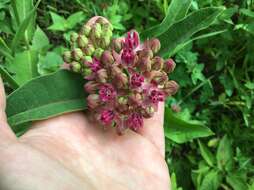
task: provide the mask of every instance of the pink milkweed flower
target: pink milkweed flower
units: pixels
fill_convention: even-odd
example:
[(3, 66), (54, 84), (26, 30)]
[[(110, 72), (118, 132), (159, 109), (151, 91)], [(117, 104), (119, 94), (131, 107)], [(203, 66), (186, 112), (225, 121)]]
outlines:
[(121, 56), (122, 61), (128, 65), (132, 63), (133, 63), (135, 56), (135, 54), (133, 50), (129, 48), (126, 48), (125, 50), (124, 48)]
[(140, 74), (136, 73), (132, 75), (130, 79), (130, 83), (132, 87), (136, 88), (141, 87), (145, 79), (144, 76), (143, 76)]
[(101, 101), (105, 102), (115, 99), (115, 98), (117, 94), (116, 95), (116, 90), (114, 88), (111, 84), (104, 84), (100, 87), (99, 92), (99, 96), (101, 100)]
[(127, 48), (134, 49), (139, 46), (139, 36), (137, 32), (135, 31), (131, 31), (133, 32), (129, 32), (128, 31), (127, 36), (124, 41), (124, 47)]
[(153, 89), (153, 91), (152, 89), (149, 95), (149, 98), (152, 103), (157, 104), (159, 102), (160, 102), (164, 101), (165, 97), (165, 94), (161, 91)]
[(115, 116), (114, 112), (111, 110), (103, 110), (100, 114), (100, 118), (99, 116), (100, 122), (104, 125), (108, 125), (112, 124), (113, 121)]
[(91, 62), (90, 67), (94, 73), (95, 72), (96, 72), (101, 69), (101, 65), (100, 61), (96, 58), (94, 56), (92, 63)]
[(125, 122), (125, 123), (129, 129), (134, 130), (132, 131), (137, 131), (143, 127), (143, 118), (141, 114), (137, 113), (134, 113), (130, 114)]

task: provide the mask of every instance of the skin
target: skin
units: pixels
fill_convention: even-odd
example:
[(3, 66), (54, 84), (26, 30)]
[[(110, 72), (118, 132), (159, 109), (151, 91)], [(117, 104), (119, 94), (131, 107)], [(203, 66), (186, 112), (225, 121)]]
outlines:
[(164, 159), (163, 109), (163, 104), (161, 104), (159, 110), (153, 118), (145, 121), (145, 128), (138, 134), (128, 130), (123, 136), (118, 136), (113, 129), (104, 130), (98, 126), (88, 121), (85, 113), (80, 112), (67, 114), (50, 119), (34, 123), (32, 128), (24, 135), (21, 138), (17, 139), (6, 122), (5, 107), (5, 95), (2, 81), (0, 77), (0, 189), (9, 190), (79, 190), (83, 189), (96, 190), (135, 190), (139, 189), (146, 190), (170, 190), (170, 180), (167, 165)]

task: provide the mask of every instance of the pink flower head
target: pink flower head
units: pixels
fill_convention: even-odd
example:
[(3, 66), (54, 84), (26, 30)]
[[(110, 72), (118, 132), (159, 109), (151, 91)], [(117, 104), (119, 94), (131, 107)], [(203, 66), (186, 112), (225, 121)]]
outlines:
[(96, 58), (94, 56), (93, 61), (90, 65), (91, 68), (93, 72), (96, 72), (101, 69), (101, 65), (100, 61)]
[(133, 62), (135, 57), (134, 51), (130, 48), (126, 48), (125, 50), (124, 48), (121, 56), (122, 61), (124, 61), (124, 63), (129, 64)]
[(144, 82), (144, 76), (143, 76), (140, 74), (136, 73), (132, 75), (130, 81), (131, 86), (135, 88), (140, 87), (141, 87), (143, 82)]
[(137, 113), (134, 113), (130, 114), (126, 121), (126, 125), (129, 126), (127, 127), (135, 131), (137, 131), (143, 127), (143, 118), (141, 114)]
[(103, 110), (100, 114), (100, 118), (99, 118), (101, 123), (105, 125), (109, 125), (113, 123), (112, 122), (114, 119), (115, 115), (113, 111), (111, 110)]
[(151, 91), (149, 97), (150, 101), (155, 104), (157, 104), (159, 102), (164, 101), (165, 97), (165, 94), (162, 92), (154, 89), (154, 90)]
[(128, 32), (127, 35), (126, 39), (125, 37), (124, 46), (126, 48), (135, 49), (139, 44), (139, 37), (137, 32), (135, 31), (131, 32)]
[(106, 102), (112, 100), (116, 97), (116, 92), (114, 88), (111, 84), (104, 84), (100, 87), (99, 91), (99, 94), (101, 101)]

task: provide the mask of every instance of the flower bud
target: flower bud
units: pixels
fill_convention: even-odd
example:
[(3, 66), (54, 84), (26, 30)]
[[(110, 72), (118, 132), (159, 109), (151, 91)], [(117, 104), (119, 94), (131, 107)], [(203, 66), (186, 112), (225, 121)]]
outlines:
[(63, 55), (63, 59), (66, 63), (70, 63), (72, 58), (71, 52), (69, 51), (65, 51)]
[(174, 71), (176, 65), (173, 59), (169, 59), (164, 62), (164, 67), (163, 68), (166, 73), (170, 73)]
[(156, 70), (160, 71), (163, 67), (164, 60), (160, 57), (159, 56), (155, 56), (152, 60), (152, 69), (155, 70)]
[(151, 69), (151, 61), (149, 57), (142, 57), (144, 58), (140, 58), (142, 59), (138, 61), (138, 65), (139, 69), (143, 72), (150, 71)]
[(70, 39), (73, 44), (74, 43), (75, 43), (79, 35), (77, 33), (73, 32), (72, 34), (71, 32)]
[(94, 33), (94, 37), (96, 38), (100, 38), (102, 34), (102, 28), (100, 23), (96, 23), (93, 27), (92, 33), (93, 31)]
[(110, 38), (112, 37), (107, 36), (103, 36), (105, 37), (101, 38), (99, 45), (103, 48), (105, 49), (109, 46), (110, 42)]
[(163, 85), (167, 80), (168, 82), (168, 78), (167, 73), (159, 71), (152, 71), (150, 74), (149, 80), (150, 78), (151, 82), (157, 85)]
[(143, 99), (141, 94), (139, 93), (131, 93), (133, 94), (129, 95), (128, 104), (135, 107), (138, 106), (140, 106), (142, 103), (142, 99)]
[(117, 103), (117, 107), (116, 108), (118, 112), (123, 113), (123, 114), (128, 112), (128, 99), (126, 97), (122, 96), (120, 96), (119, 98), (118, 96)]
[(86, 47), (82, 49), (86, 56), (90, 56), (94, 53), (95, 49), (93, 45), (92, 44), (88, 44), (87, 47)]
[(78, 73), (81, 72), (81, 64), (78, 62), (73, 61), (72, 63), (71, 61), (70, 67), (71, 65), (71, 70)]
[(101, 57), (104, 51), (102, 48), (97, 48), (94, 52), (94, 54), (93, 54), (97, 59), (101, 59)]
[(153, 116), (156, 111), (154, 107), (154, 106), (151, 105), (149, 106), (144, 107), (141, 111), (143, 117), (145, 118), (149, 118), (153, 117)]
[(111, 48), (117, 52), (118, 53), (121, 51), (122, 47), (122, 39), (118, 38), (114, 39), (111, 41)]
[(82, 75), (85, 77), (90, 76), (92, 73), (92, 69), (88, 68), (84, 68), (82, 71)]
[(84, 86), (85, 91), (90, 94), (96, 93), (94, 92), (97, 91), (99, 87), (99, 83), (98, 83), (94, 81), (88, 81)]
[(101, 58), (102, 63), (106, 66), (109, 66), (113, 64), (114, 63), (114, 59), (112, 53), (110, 51), (106, 50), (105, 50), (102, 55)]
[(89, 36), (91, 29), (91, 27), (87, 25), (84, 25), (81, 30), (81, 34), (85, 35), (87, 38)]
[(169, 96), (169, 95), (173, 95), (176, 94), (177, 90), (178, 92), (179, 86), (175, 81), (171, 80), (169, 82), (168, 80), (165, 84), (163, 89), (165, 93)]
[(117, 88), (122, 89), (120, 88), (125, 88), (128, 83), (128, 78), (126, 74), (121, 72), (121, 73), (116, 74), (116, 75), (113, 82), (117, 87)]
[(113, 121), (115, 117), (115, 113), (111, 110), (103, 110), (100, 114), (99, 118), (99, 122), (105, 127), (105, 126), (109, 126), (112, 125)]
[(114, 77), (119, 74), (123, 72), (122, 71), (117, 65), (111, 65), (110, 68), (110, 74)]
[(101, 102), (98, 94), (90, 94), (87, 98), (87, 104), (90, 109), (94, 109), (100, 105), (100, 101)]
[(161, 46), (160, 41), (158, 39), (154, 38), (154, 39), (149, 40), (145, 42), (144, 41), (144, 45), (147, 49), (148, 48), (152, 50), (154, 54), (158, 52), (160, 50)]
[(78, 39), (77, 37), (78, 46), (81, 48), (85, 47), (86, 45), (87, 47), (88, 42), (88, 38), (87, 37), (83, 35), (79, 35)]
[(108, 76), (106, 69), (101, 69), (97, 71), (97, 78), (96, 78), (98, 82), (105, 83), (107, 82)]
[(83, 53), (81, 49), (77, 48), (75, 48), (72, 52), (72, 56), (74, 60), (78, 61), (83, 57)]
[(137, 51), (137, 53), (138, 57), (142, 58), (147, 57), (145, 58), (150, 58), (150, 60), (153, 56), (153, 54), (152, 50), (148, 49), (144, 49)]

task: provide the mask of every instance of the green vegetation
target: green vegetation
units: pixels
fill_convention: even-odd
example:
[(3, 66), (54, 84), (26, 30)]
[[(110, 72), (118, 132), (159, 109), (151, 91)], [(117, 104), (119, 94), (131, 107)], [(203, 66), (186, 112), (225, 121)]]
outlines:
[[(75, 87), (80, 88), (80, 78), (73, 78), (72, 84), (68, 79), (71, 74), (64, 72), (51, 73), (57, 71), (63, 63), (61, 55), (70, 44), (69, 39), (72, 32), (78, 30), (86, 20), (95, 15), (101, 15), (109, 19), (113, 26), (115, 31), (114, 35), (121, 36), (127, 31), (134, 28), (141, 33), (141, 38), (158, 37), (163, 45), (159, 55), (174, 58), (177, 65), (175, 70), (171, 77), (180, 84), (180, 90), (174, 98), (169, 98), (166, 103), (165, 122), (166, 157), (171, 175), (173, 190), (214, 190), (218, 189), (231, 190), (254, 190), (254, 54), (254, 2), (250, 0), (147, 0), (140, 1), (124, 0), (112, 0), (108, 1), (96, 0), (37, 0), (0, 0), (0, 73), (4, 80), (8, 94), (15, 92), (8, 97), (7, 108), (8, 119), (18, 136), (27, 128), (27, 122), (48, 117), (73, 110), (84, 109), (81, 102), (82, 95)], [(56, 82), (65, 81), (65, 85), (58, 84), (59, 89), (54, 91), (46, 89), (53, 93), (51, 98), (40, 102), (29, 98), (35, 104), (27, 105), (21, 105), (18, 96), (28, 98), (26, 88), (35, 88), (40, 85), (39, 90), (43, 90), (44, 86), (48, 86), (52, 77)], [(51, 113), (47, 113), (42, 105), (46, 104), (50, 107), (56, 101), (64, 99), (67, 106), (61, 105)], [(69, 86), (74, 90), (75, 94), (54, 94)], [(13, 109), (19, 106), (23, 109)]]

